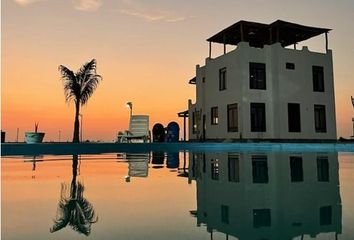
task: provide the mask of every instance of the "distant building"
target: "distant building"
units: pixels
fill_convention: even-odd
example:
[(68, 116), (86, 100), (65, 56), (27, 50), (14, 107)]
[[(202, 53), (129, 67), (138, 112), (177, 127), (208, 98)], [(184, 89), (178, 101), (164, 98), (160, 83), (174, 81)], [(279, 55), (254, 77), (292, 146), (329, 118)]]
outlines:
[[(328, 49), (328, 41), (327, 34), (331, 29), (309, 27), (278, 20), (270, 24), (266, 24), (244, 21), (240, 21), (209, 38), (209, 56), (206, 60), (205, 66), (196, 65), (196, 76), (188, 82), (196, 85), (196, 100), (194, 104), (189, 100), (188, 112), (189, 118), (189, 140), (261, 139), (284, 140), (336, 140), (336, 127), (332, 51)], [(306, 46), (297, 50), (295, 44), (321, 34), (325, 34), (326, 48), (325, 53), (315, 52), (310, 52)], [(224, 45), (224, 54), (212, 59), (212, 43), (219, 43)], [(226, 45), (235, 45), (237, 49), (227, 52)], [(286, 48), (293, 45), (294, 49)]]

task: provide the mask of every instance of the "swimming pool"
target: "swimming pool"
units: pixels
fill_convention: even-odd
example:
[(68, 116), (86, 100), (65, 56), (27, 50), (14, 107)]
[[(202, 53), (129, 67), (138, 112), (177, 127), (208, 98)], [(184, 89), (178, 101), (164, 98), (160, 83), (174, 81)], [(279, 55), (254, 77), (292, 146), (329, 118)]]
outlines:
[(259, 148), (239, 151), (239, 149), (176, 151), (125, 152), (101, 154), (44, 155), (8, 156), (2, 158), (2, 239), (181, 239), (354, 239), (354, 154), (334, 151), (315, 151), (295, 149), (291, 151), (282, 151)]

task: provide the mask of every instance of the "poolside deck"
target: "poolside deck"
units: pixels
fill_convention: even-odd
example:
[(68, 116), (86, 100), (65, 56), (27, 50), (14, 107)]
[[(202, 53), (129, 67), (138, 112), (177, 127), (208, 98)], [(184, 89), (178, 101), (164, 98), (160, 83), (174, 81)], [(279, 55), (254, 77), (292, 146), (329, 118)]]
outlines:
[(337, 152), (354, 152), (354, 143), (201, 143), (180, 142), (176, 143), (93, 143), (46, 143), (36, 144), (14, 143), (7, 143), (1, 144), (1, 156), (22, 155), (42, 155), (47, 154), (52, 155), (89, 154), (111, 153), (120, 152), (148, 152), (153, 151), (162, 152), (194, 151), (233, 152), (245, 152), (249, 151), (260, 152), (264, 151), (285, 152)]

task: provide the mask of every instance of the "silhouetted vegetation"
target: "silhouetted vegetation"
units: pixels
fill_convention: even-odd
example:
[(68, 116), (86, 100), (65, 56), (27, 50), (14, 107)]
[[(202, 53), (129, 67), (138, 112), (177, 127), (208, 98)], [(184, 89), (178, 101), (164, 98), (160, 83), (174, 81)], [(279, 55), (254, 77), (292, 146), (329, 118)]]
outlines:
[(74, 101), (75, 105), (75, 116), (74, 127), (73, 142), (79, 142), (79, 122), (80, 106), (85, 105), (92, 94), (97, 87), (102, 77), (96, 73), (96, 60), (92, 59), (90, 62), (86, 63), (75, 73), (66, 67), (62, 65), (59, 66), (59, 70), (61, 74), (61, 77), (64, 83), (64, 87), (65, 97), (67, 102)]
[(62, 183), (61, 188), (61, 194), (59, 202), (58, 207), (57, 215), (53, 226), (49, 231), (53, 233), (69, 225), (72, 229), (87, 236), (91, 233), (91, 224), (97, 222), (98, 218), (95, 213), (94, 209), (91, 203), (83, 196), (84, 192), (84, 185), (76, 180), (77, 176), (78, 156), (73, 154), (73, 175), (72, 180), (70, 185), (66, 183)]

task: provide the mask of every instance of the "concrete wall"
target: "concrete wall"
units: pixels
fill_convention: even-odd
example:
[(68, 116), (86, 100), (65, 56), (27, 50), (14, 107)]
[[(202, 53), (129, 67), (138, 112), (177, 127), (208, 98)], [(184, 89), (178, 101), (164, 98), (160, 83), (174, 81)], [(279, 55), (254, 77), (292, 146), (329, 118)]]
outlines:
[[(305, 48), (301, 50), (296, 50), (283, 48), (279, 43), (258, 48), (249, 47), (248, 43), (240, 42), (235, 50), (214, 59), (207, 58), (204, 67), (196, 66), (196, 104), (190, 104), (189, 117), (196, 108), (206, 115), (206, 139), (237, 139), (241, 137), (247, 139), (336, 139), (336, 130), (333, 75), (332, 53), (329, 49), (326, 53), (314, 53)], [(266, 132), (251, 132), (250, 115), (250, 105), (254, 102), (266, 103)], [(249, 62), (266, 63), (266, 90), (250, 89), (249, 84)], [(294, 133), (288, 132), (288, 103), (300, 103), (301, 133)], [(326, 113), (327, 133), (316, 133), (314, 123), (314, 104), (326, 105)], [(312, 65), (324, 66), (324, 72), (325, 92), (313, 92), (312, 71)], [(237, 103), (239, 116), (238, 121), (239, 132), (227, 132), (227, 105)], [(227, 90), (219, 91), (219, 68), (227, 68)], [(218, 125), (211, 125), (211, 107), (218, 107), (219, 119)], [(199, 124), (199, 134), (193, 134), (190, 126), (190, 139), (199, 139), (203, 127)], [(286, 69), (286, 62), (295, 63), (295, 70)]]

